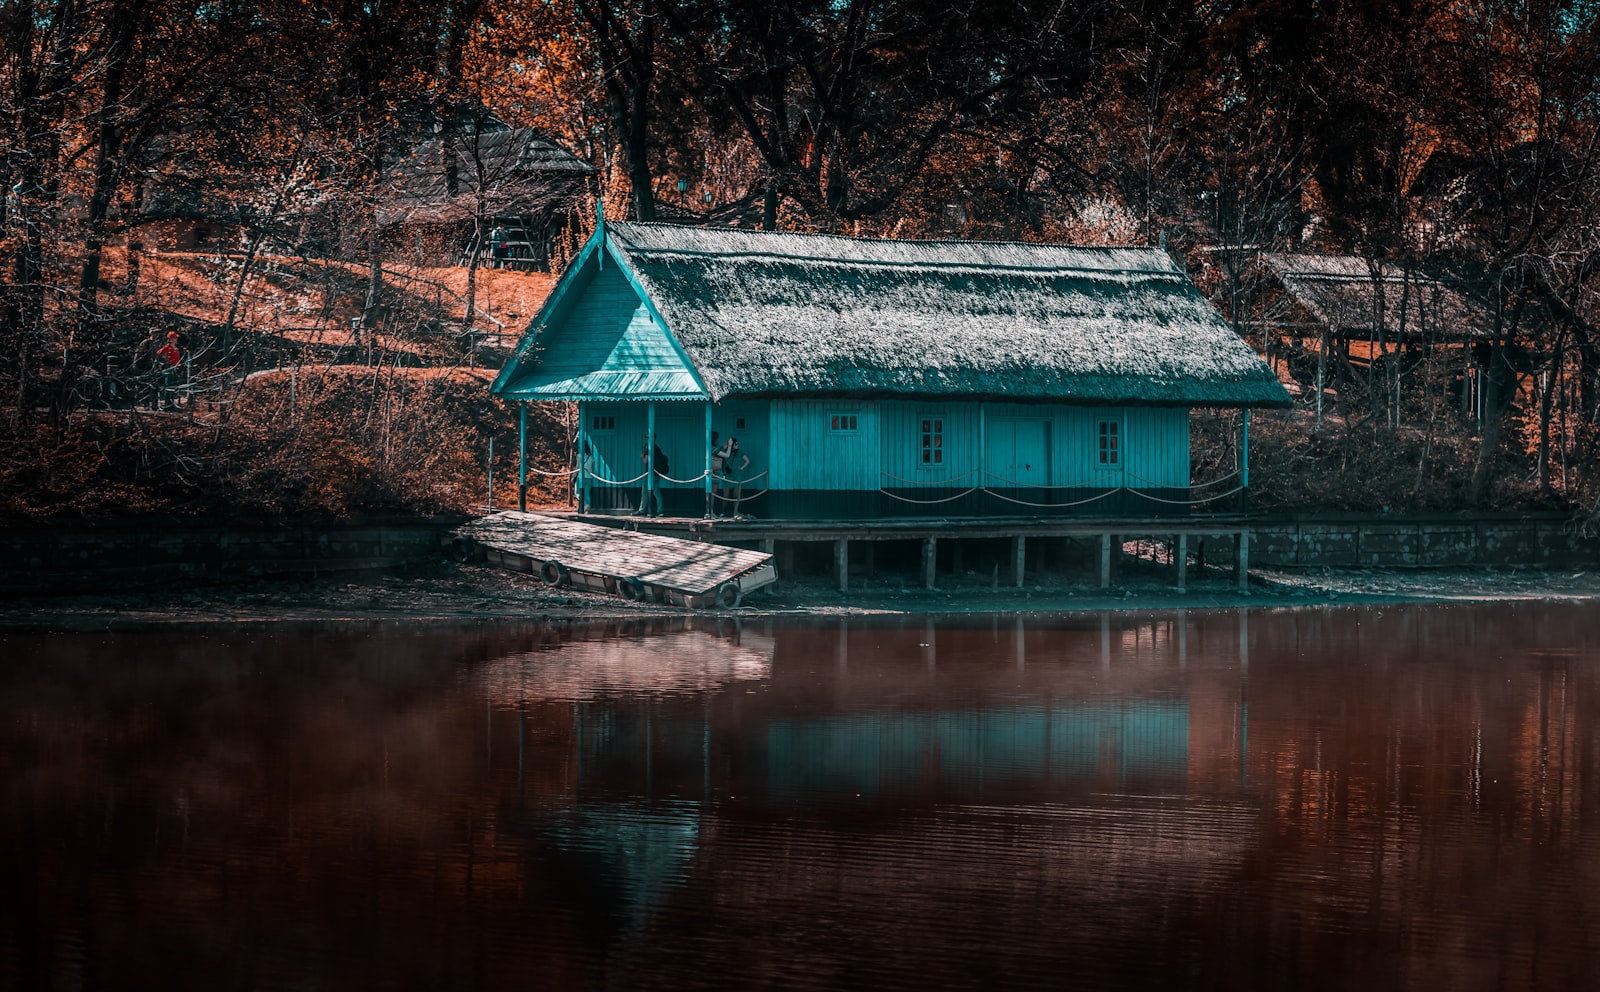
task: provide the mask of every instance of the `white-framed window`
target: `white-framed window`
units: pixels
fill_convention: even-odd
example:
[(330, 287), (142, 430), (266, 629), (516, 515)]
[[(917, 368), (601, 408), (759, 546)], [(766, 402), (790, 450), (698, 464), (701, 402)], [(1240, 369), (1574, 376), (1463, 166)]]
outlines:
[(1120, 421), (1116, 419), (1100, 419), (1097, 424), (1097, 459), (1099, 466), (1107, 468), (1120, 466), (1121, 443)]
[(858, 420), (858, 413), (830, 413), (829, 418), (829, 432), (835, 434), (852, 434), (859, 433)]
[(918, 466), (924, 468), (932, 468), (942, 466), (945, 461), (943, 418), (938, 416), (922, 416), (918, 418), (919, 427), (918, 434)]
[(589, 429), (590, 433), (613, 433), (616, 428), (616, 419), (614, 415), (605, 415), (597, 414), (591, 416)]

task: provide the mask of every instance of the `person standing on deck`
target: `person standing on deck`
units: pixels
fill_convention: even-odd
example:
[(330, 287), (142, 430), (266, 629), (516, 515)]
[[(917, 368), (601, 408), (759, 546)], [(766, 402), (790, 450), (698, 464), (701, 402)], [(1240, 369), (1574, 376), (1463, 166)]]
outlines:
[(743, 480), (738, 477), (750, 466), (750, 458), (740, 448), (736, 437), (730, 437), (723, 447), (721, 460), (723, 469), (727, 476), (725, 480), (724, 495), (731, 489), (732, 515), (736, 517), (740, 516)]
[[(660, 485), (660, 480), (664, 478), (670, 470), (668, 458), (658, 444), (641, 449), (641, 462), (647, 466), (638, 515), (663, 516), (663, 502)], [(654, 500), (654, 513), (647, 514), (647, 508), (653, 494)], [(655, 485), (651, 485), (651, 474), (655, 476)]]
[(712, 515), (717, 515), (717, 501), (721, 496), (722, 452), (720, 448), (718, 432), (712, 431), (710, 435), (710, 463), (712, 498)]

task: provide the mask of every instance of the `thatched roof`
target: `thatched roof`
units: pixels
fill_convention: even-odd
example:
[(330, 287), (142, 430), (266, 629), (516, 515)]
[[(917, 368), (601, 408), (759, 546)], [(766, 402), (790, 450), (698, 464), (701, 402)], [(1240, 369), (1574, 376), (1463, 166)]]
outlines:
[(551, 196), (568, 197), (571, 181), (595, 174), (595, 168), (532, 128), (465, 133), (449, 140), (449, 154), (454, 156), (457, 179), (456, 194), (449, 194), (446, 172), (447, 156), (444, 139), (429, 140), (400, 162), (387, 175), (388, 195), (378, 213), (381, 224), (453, 222), (471, 216), (476, 204), (480, 162), (490, 215), (538, 214), (547, 209)]
[(1366, 336), (1374, 331), (1378, 285), (1382, 286), (1385, 330), (1391, 334), (1400, 327), (1403, 312), (1407, 331), (1458, 339), (1487, 337), (1491, 325), (1487, 309), (1460, 289), (1423, 273), (1405, 271), (1394, 263), (1382, 262), (1376, 282), (1367, 260), (1357, 256), (1270, 253), (1263, 256), (1267, 265), (1292, 299), (1333, 332)]
[[(859, 396), (1202, 406), (1289, 405), (1289, 397), (1265, 363), (1231, 329), (1161, 249), (1093, 248), (1014, 243), (891, 241), (824, 235), (701, 229), (658, 224), (607, 223), (604, 248), (629, 272), (713, 399), (740, 396)], [(560, 315), (548, 303), (495, 388), (514, 397), (520, 361), (537, 362), (532, 340), (543, 335), (541, 348), (556, 347)]]

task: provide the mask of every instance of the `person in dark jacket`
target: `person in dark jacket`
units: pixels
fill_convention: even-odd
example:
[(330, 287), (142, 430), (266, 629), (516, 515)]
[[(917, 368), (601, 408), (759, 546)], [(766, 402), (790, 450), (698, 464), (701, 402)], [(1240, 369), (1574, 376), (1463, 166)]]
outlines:
[[(658, 445), (652, 445), (648, 448), (641, 449), (641, 462), (647, 465), (647, 475), (652, 473), (657, 478), (653, 487), (650, 480), (647, 476), (642, 492), (638, 515), (662, 516), (663, 506), (660, 484), (670, 469), (668, 458)], [(647, 514), (647, 510), (652, 494), (654, 498), (654, 513)]]

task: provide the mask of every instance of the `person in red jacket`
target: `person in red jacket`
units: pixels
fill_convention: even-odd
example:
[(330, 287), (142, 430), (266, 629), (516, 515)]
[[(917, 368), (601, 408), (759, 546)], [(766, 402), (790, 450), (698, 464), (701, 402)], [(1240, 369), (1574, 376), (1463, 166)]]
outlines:
[(156, 351), (157, 364), (162, 373), (163, 384), (157, 404), (158, 410), (165, 407), (168, 397), (172, 397), (174, 407), (178, 406), (173, 387), (177, 372), (182, 360), (182, 354), (179, 345), (179, 336), (177, 331), (169, 331), (164, 345)]

